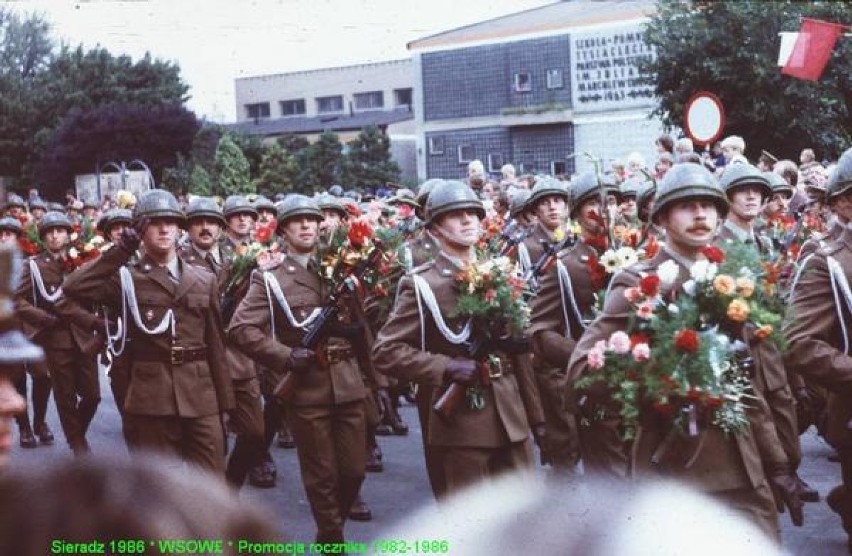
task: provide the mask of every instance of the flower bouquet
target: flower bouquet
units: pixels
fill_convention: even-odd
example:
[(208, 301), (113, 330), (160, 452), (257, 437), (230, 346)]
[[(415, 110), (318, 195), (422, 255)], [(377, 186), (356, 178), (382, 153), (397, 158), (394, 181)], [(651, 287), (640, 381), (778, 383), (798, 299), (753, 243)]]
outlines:
[(229, 322), (234, 310), (236, 309), (237, 301), (243, 297), (248, 289), (250, 275), (255, 268), (266, 270), (278, 265), (283, 260), (284, 255), (275, 239), (275, 231), (277, 227), (277, 221), (273, 219), (266, 223), (258, 225), (254, 233), (254, 241), (246, 245), (241, 245), (235, 248), (233, 257), (221, 296), (221, 306), (224, 322)]

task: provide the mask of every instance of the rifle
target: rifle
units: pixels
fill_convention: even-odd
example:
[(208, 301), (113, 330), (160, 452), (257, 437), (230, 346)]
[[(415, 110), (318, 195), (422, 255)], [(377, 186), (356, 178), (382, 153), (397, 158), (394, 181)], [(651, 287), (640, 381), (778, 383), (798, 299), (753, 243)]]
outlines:
[[(375, 268), (382, 253), (381, 243), (375, 239), (373, 249), (346, 277), (338, 282), (326, 301), (317, 317), (302, 338), (299, 347), (315, 350), (318, 345), (329, 333), (331, 326), (336, 322), (340, 309), (339, 302), (349, 288), (348, 283), (351, 277), (360, 280), (369, 269)], [(288, 401), (292, 396), (296, 385), (295, 374), (287, 371), (274, 388), (273, 395), (283, 401)]]
[(555, 243), (550, 243), (538, 260), (529, 268), (524, 277), (525, 281), (530, 284), (532, 290), (538, 290), (538, 280), (552, 262), (552, 261), (561, 250), (570, 245), (572, 238), (568, 233), (561, 242)]

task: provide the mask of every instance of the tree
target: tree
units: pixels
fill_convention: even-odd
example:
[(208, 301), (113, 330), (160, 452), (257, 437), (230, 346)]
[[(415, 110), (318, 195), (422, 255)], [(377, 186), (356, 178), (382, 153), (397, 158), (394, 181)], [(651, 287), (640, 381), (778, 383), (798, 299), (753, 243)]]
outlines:
[(192, 170), (190, 177), (190, 186), (189, 191), (193, 194), (201, 196), (211, 196), (213, 193), (213, 189), (212, 180), (209, 173), (200, 165), (195, 165)]
[(305, 155), (305, 163), (299, 181), (299, 189), (305, 192), (313, 191), (318, 185), (325, 189), (339, 180), (342, 157), (342, 145), (337, 134), (326, 130), (319, 136), (318, 141), (299, 152)]
[(167, 168), (163, 171), (162, 186), (171, 192), (177, 195), (191, 191), (191, 179), (194, 168), (192, 161), (181, 153), (177, 153), (175, 166)]
[(223, 196), (235, 194), (246, 194), (255, 192), (255, 187), (250, 178), (249, 163), (239, 146), (229, 134), (225, 134), (220, 140), (215, 153), (214, 162), (216, 187), (215, 192)]
[(269, 196), (279, 192), (288, 192), (293, 190), (299, 172), (299, 168), (294, 156), (283, 149), (280, 144), (276, 142), (266, 147), (260, 163), (259, 175), (255, 183), (259, 193)]
[(397, 164), (391, 159), (389, 138), (375, 126), (369, 126), (361, 131), (357, 138), (347, 143), (348, 149), (342, 164), (342, 179), (345, 183), (359, 186), (376, 188), (383, 186), (389, 182), (397, 182), (400, 177), (400, 170)]
[(835, 156), (852, 142), (852, 41), (840, 39), (820, 82), (809, 82), (782, 75), (776, 64), (779, 46), (779, 31), (798, 31), (801, 16), (848, 24), (848, 2), (755, 1), (723, 2), (696, 0), (685, 2), (660, 0), (647, 28), (645, 41), (656, 48), (656, 58), (643, 66), (643, 70), (655, 76), (659, 105), (654, 114), (659, 115), (667, 126), (684, 127), (684, 108), (691, 95), (700, 90), (709, 90), (719, 97), (725, 109), (727, 120), (723, 135), (741, 135), (745, 139), (749, 156), (755, 159), (763, 148), (782, 158), (797, 159), (801, 148), (814, 147), (820, 156)]
[(265, 147), (262, 141), (258, 136), (237, 134), (239, 135), (232, 135), (232, 137), (243, 153), (249, 163), (250, 175), (253, 178), (258, 178), (260, 171), (260, 165), (265, 151)]

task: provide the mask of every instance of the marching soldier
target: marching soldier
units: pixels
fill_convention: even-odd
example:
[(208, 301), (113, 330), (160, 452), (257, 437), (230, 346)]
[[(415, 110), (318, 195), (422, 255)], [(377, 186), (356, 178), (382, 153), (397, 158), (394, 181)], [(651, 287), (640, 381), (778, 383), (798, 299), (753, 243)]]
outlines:
[(242, 195), (230, 195), (223, 204), (223, 213), (226, 223), (225, 232), (220, 239), (220, 247), (225, 253), (226, 258), (232, 257), (234, 251), (237, 246), (248, 244), (251, 240), (251, 234), (259, 215), (257, 209)]
[(26, 215), (26, 204), (23, 199), (23, 198), (16, 194), (10, 194), (7, 199), (4, 209), (6, 215), (18, 219), (21, 217)]
[[(63, 288), (69, 298), (82, 302), (107, 304), (114, 314), (126, 314), (125, 332), (130, 338), (131, 373), (124, 408), (132, 433), (131, 450), (148, 449), (165, 453), (215, 473), (224, 473), (224, 434), (221, 414), (234, 408), (234, 394), (226, 367), (216, 279), (212, 274), (182, 262), (176, 252), (177, 237), (185, 219), (174, 196), (164, 190), (151, 190), (142, 195), (134, 209), (134, 227), (125, 230), (116, 246), (68, 277)], [(127, 263), (142, 243), (144, 254), (134, 265)]]
[[(804, 269), (792, 294), (785, 327), (788, 349), (785, 355), (785, 362), (790, 369), (827, 388), (829, 392), (828, 407), (827, 439), (840, 455), (842, 485), (834, 489), (828, 496), (829, 506), (841, 516), (844, 528), (849, 536), (849, 548), (852, 552), (852, 434), (849, 423), (852, 418), (851, 390), (849, 386), (852, 376), (849, 324), (852, 305), (849, 282), (852, 271), (852, 232), (847, 225), (838, 239), (821, 248), (803, 263)], [(852, 149), (844, 152), (827, 186), (827, 202), (838, 216), (848, 221), (852, 220)]]
[(48, 210), (47, 205), (41, 198), (36, 198), (29, 201), (29, 210), (33, 219), (37, 224), (41, 220)]
[(258, 213), (258, 222), (264, 224), (270, 223), (276, 220), (277, 216), (277, 209), (272, 201), (263, 195), (257, 195), (253, 202), (253, 204)]
[(464, 342), (457, 343), (449, 338), (461, 328), (460, 319), (450, 317), (458, 296), (455, 286), (455, 275), (474, 259), (484, 211), (482, 204), (470, 188), (459, 182), (449, 181), (435, 186), (428, 198), (426, 212), (428, 223), (438, 236), (441, 248), (434, 261), (416, 268), (401, 280), (394, 310), (379, 334), (373, 350), (374, 365), (378, 371), (400, 379), (417, 382), (419, 389), (418, 395), (429, 399), (428, 412), (422, 422), (427, 430), (426, 447), (439, 447), (437, 451), (427, 454), (427, 465), (440, 465), (445, 486), (443, 491), (435, 492), (439, 498), (484, 478), (505, 471), (528, 468), (531, 464), (529, 437), (532, 428), (541, 448), (545, 438), (544, 416), (529, 358), (522, 355), (508, 355), (501, 349), (492, 350), (492, 355), (499, 358), (502, 373), (494, 373), (489, 385), (480, 385), (484, 401), (482, 409), (461, 408), (451, 423), (443, 421), (431, 406), (442, 394), (442, 386), (453, 381), (465, 386), (475, 384), (480, 373), (477, 362), (468, 358)]
[[(635, 480), (667, 476), (687, 482), (739, 511), (773, 538), (778, 538), (778, 525), (773, 497), (769, 483), (781, 493), (797, 525), (801, 519), (801, 504), (785, 453), (780, 449), (768, 409), (759, 390), (755, 390), (754, 409), (748, 413), (750, 429), (747, 434), (726, 434), (716, 426), (708, 427), (695, 437), (680, 432), (667, 420), (644, 415), (632, 446), (624, 444), (619, 437), (612, 435), (600, 442), (608, 441), (613, 467), (630, 465)], [(710, 173), (698, 164), (683, 163), (674, 166), (667, 174), (658, 189), (652, 219), (666, 229), (666, 244), (652, 260), (635, 265), (615, 276), (602, 313), (587, 329), (574, 350), (568, 368), (571, 383), (592, 371), (587, 356), (598, 341), (609, 339), (613, 332), (627, 330), (632, 309), (625, 295), (626, 288), (638, 286), (642, 275), (655, 272), (665, 261), (675, 261), (679, 273), (667, 295), (676, 295), (690, 275), (689, 270), (703, 247), (711, 242), (721, 219), (727, 213), (728, 205), (724, 192)], [(584, 396), (608, 404), (608, 394), (588, 390)], [(627, 476), (626, 467), (621, 474)]]
[(295, 386), (291, 398), (286, 403), (288, 420), (295, 438), (303, 482), (317, 526), (317, 542), (342, 542), (344, 525), (351, 506), (359, 491), (365, 472), (365, 399), (367, 392), (359, 369), (358, 352), (366, 343), (362, 331), (351, 325), (351, 314), (341, 307), (343, 321), (332, 324), (330, 336), (315, 351), (300, 346), (304, 333), (314, 324), (328, 293), (315, 260), (319, 224), (323, 215), (315, 201), (302, 195), (290, 195), (283, 201), (279, 215), (279, 225), (287, 242), (287, 254), (280, 265), (268, 271), (253, 273), (249, 290), (237, 308), (229, 330), (229, 337), (257, 362), (268, 368), (291, 373)]
[[(45, 349), (58, 413), (67, 442), (75, 455), (82, 455), (90, 451), (85, 435), (100, 401), (100, 392), (95, 354), (103, 344), (104, 336), (93, 334), (102, 330), (103, 323), (99, 319), (76, 304), (63, 301), (63, 281), (67, 273), (68, 256), (67, 251), (72, 225), (66, 216), (57, 212), (48, 212), (39, 224), (38, 230), (45, 247), (45, 252), (30, 259), (25, 267), (15, 298), (16, 310), (26, 334)], [(52, 437), (41, 413), (50, 392), (49, 388), (40, 387), (41, 392), (33, 394), (38, 398), (35, 431), (36, 436)]]

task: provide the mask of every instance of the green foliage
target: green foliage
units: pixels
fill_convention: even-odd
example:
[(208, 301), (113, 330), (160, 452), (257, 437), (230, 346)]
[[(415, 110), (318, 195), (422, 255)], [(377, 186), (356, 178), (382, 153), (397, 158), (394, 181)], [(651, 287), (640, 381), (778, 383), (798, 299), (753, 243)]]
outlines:
[(167, 168), (163, 171), (163, 176), (161, 185), (169, 191), (177, 195), (191, 190), (191, 179), (193, 168), (193, 164), (187, 157), (180, 153), (177, 153), (175, 166)]
[(361, 187), (380, 187), (389, 182), (398, 182), (400, 175), (400, 170), (397, 164), (391, 159), (389, 138), (375, 126), (369, 126), (361, 131), (357, 138), (347, 143), (348, 148), (341, 167), (341, 177), (343, 182)]
[(214, 163), (216, 182), (215, 193), (224, 196), (235, 194), (247, 194), (256, 192), (255, 187), (250, 178), (250, 164), (238, 145), (230, 135), (226, 134), (219, 141), (214, 158)]
[(742, 135), (746, 142), (748, 156), (756, 159), (763, 148), (782, 158), (797, 159), (801, 148), (815, 147), (818, 157), (835, 156), (852, 142), (852, 41), (840, 37), (822, 78), (817, 82), (804, 81), (781, 74), (777, 62), (780, 40), (778, 33), (784, 31), (798, 31), (802, 16), (849, 24), (848, 2), (776, 0), (771, 2), (751, 0), (733, 2), (660, 0), (646, 32), (646, 41), (656, 49), (656, 58), (642, 69), (656, 76), (659, 105), (655, 112), (667, 126), (683, 127), (685, 105), (691, 95), (700, 90), (708, 90), (718, 95), (726, 111), (725, 135)]
[(301, 150), (297, 157), (303, 164), (299, 181), (300, 191), (305, 192), (312, 191), (317, 185), (325, 189), (339, 181), (341, 165), (343, 160), (342, 145), (337, 134), (327, 131), (319, 136), (317, 142)]
[(259, 174), (255, 182), (258, 192), (268, 196), (281, 192), (288, 192), (293, 190), (299, 171), (298, 165), (294, 156), (284, 150), (278, 142), (268, 145), (264, 150), (259, 167)]
[(195, 195), (204, 196), (211, 196), (213, 193), (213, 187), (212, 180), (208, 172), (200, 165), (195, 165), (192, 169), (190, 177), (190, 184), (189, 191)]

